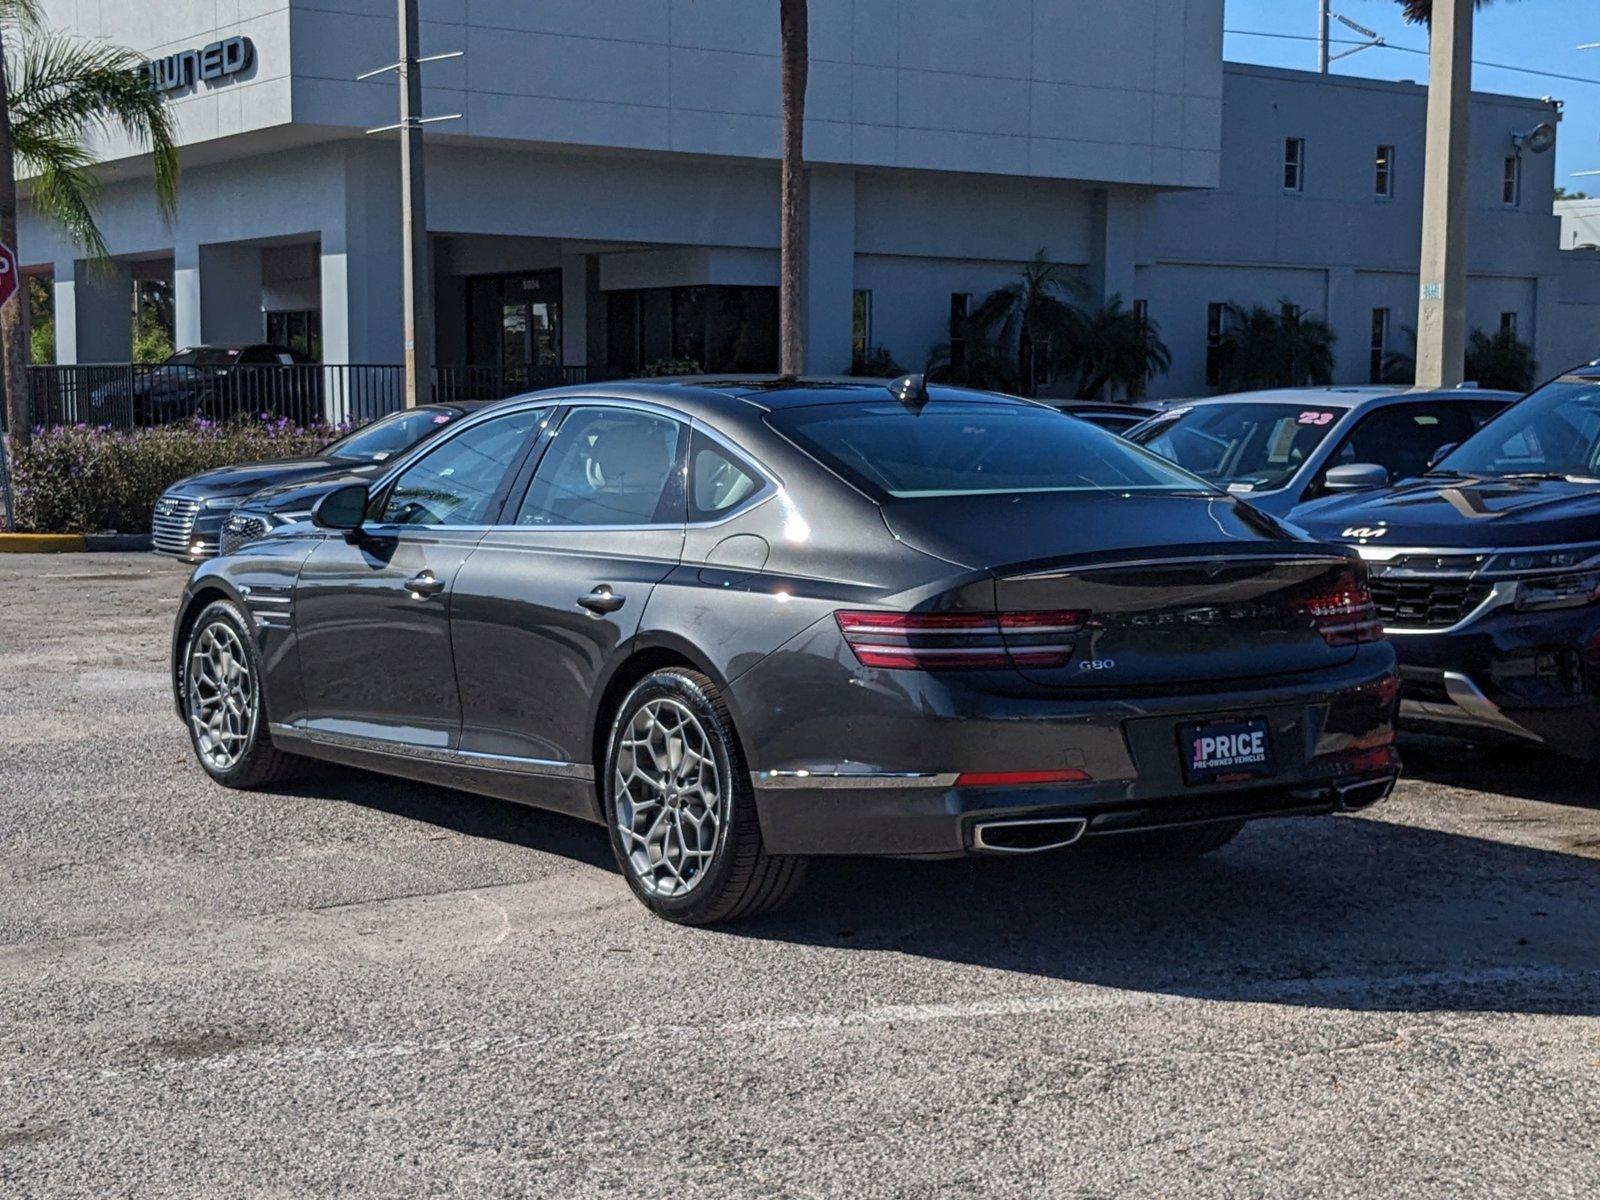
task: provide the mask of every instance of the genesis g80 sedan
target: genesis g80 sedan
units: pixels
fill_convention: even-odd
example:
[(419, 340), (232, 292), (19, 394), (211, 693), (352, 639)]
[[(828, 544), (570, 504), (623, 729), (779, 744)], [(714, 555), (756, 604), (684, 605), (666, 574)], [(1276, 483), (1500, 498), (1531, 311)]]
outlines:
[(1399, 682), (1355, 553), (1305, 541), (1243, 503), (1111, 433), (1029, 401), (926, 384), (913, 375), (892, 384), (706, 380), (588, 385), (508, 400), (459, 422), (389, 473), (327, 493), (311, 516), (197, 568), (181, 601), (172, 643), (175, 700), (202, 767), (225, 786), (263, 786), (309, 756), (538, 805), (604, 824), (628, 885), (658, 915), (694, 924), (737, 918), (772, 908), (795, 887), (808, 855), (1013, 855), (1096, 841), (1152, 857), (1189, 857), (1222, 846), (1252, 817), (1352, 811), (1383, 798), (1399, 769), (1393, 734)]

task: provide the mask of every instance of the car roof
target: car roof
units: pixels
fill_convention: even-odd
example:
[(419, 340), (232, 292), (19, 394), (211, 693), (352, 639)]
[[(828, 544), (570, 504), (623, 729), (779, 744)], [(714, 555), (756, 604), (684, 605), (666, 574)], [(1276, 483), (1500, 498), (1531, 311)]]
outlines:
[[(889, 380), (852, 377), (811, 377), (789, 378), (772, 375), (739, 375), (735, 376), (693, 376), (624, 380), (568, 386), (526, 394), (516, 399), (629, 399), (661, 402), (693, 415), (776, 410), (834, 404), (890, 401)], [(933, 383), (926, 385), (930, 403), (955, 400), (972, 400), (1052, 407), (1048, 402), (1037, 402), (1006, 394)]]
[(1315, 403), (1330, 407), (1354, 408), (1377, 401), (1400, 398), (1458, 401), (1468, 402), (1473, 400), (1510, 401), (1520, 398), (1522, 393), (1473, 387), (1433, 388), (1396, 385), (1361, 385), (1270, 389), (1226, 394), (1165, 402), (1167, 411), (1180, 407), (1195, 407), (1218, 404), (1278, 404)]

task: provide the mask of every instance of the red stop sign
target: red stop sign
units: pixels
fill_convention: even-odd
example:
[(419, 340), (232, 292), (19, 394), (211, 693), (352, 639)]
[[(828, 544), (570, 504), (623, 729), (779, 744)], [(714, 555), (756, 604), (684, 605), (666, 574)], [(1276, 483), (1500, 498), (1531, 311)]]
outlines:
[(10, 247), (0, 242), (0, 309), (9, 302), (19, 289), (18, 269), (15, 255)]

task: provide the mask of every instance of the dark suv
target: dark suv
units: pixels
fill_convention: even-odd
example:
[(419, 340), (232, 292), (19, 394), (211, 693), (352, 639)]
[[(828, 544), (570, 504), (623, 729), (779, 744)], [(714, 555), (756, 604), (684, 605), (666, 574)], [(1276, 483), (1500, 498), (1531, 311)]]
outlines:
[(1412, 727), (1504, 737), (1588, 758), (1600, 757), (1600, 494), (1600, 366), (1600, 361), (1561, 375), (1509, 409), (1438, 461), (1423, 477), (1381, 492), (1331, 498), (1298, 509), (1293, 520), (1316, 537), (1355, 545), (1370, 567), (1372, 595), (1402, 663), (1404, 721)]

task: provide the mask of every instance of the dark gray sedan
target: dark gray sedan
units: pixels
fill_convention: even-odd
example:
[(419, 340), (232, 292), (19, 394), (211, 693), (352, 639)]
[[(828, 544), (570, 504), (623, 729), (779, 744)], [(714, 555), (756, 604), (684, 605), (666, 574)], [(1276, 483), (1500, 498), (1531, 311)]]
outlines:
[[(199, 561), (226, 551), (225, 532), (230, 515), (241, 503), (261, 490), (296, 483), (299, 499), (316, 496), (338, 484), (377, 475), (398, 456), (437, 433), (454, 420), (483, 406), (481, 401), (426, 405), (389, 415), (340, 437), (308, 456), (243, 463), (205, 471), (176, 482), (158, 498), (152, 513), (152, 544), (155, 551), (188, 561)], [(262, 527), (273, 522), (269, 515)]]
[(1031, 402), (907, 380), (892, 385), (720, 380), (584, 386), (508, 401), (461, 422), (393, 470), (324, 495), (307, 522), (288, 526), (196, 570), (182, 599), (172, 641), (174, 695), (202, 767), (223, 785), (253, 788), (280, 778), (298, 756), (332, 760), (538, 805), (604, 824), (627, 882), (649, 908), (675, 921), (702, 923), (756, 914), (785, 898), (810, 855), (1017, 855), (1093, 840), (1148, 857), (1184, 858), (1223, 846), (1250, 818), (1358, 810), (1384, 797), (1394, 781), (1397, 678), (1354, 554), (1296, 538), (1266, 516), (1112, 434)]

